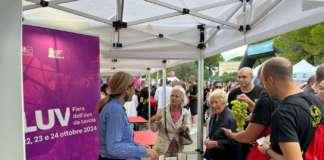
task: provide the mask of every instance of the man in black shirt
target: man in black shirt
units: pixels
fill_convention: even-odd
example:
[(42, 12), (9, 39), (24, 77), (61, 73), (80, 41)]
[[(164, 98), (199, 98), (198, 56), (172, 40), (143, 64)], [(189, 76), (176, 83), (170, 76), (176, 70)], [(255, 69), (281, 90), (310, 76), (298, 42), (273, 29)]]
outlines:
[[(246, 102), (249, 106), (249, 111), (251, 112), (254, 110), (256, 102), (258, 99), (262, 90), (259, 86), (255, 86), (252, 82), (253, 77), (253, 73), (252, 69), (248, 67), (244, 67), (239, 70), (238, 75), (238, 80), (240, 87), (235, 89), (231, 91), (228, 97), (228, 102), (229, 108), (233, 108), (231, 102), (236, 99), (242, 101)], [(242, 147), (242, 159), (245, 160), (252, 146), (249, 144), (243, 144)]]
[(243, 68), (241, 68), (238, 73), (238, 79), (240, 87), (235, 89), (231, 91), (228, 97), (228, 101), (229, 107), (230, 109), (232, 106), (231, 102), (236, 99), (247, 102), (249, 106), (249, 110), (252, 112), (255, 106), (255, 103), (258, 99), (262, 90), (259, 86), (255, 86), (252, 82), (253, 76), (253, 72), (251, 68), (245, 67)]
[(297, 160), (303, 160), (302, 152), (305, 152), (314, 134), (315, 129), (312, 125), (312, 118), (310, 115), (309, 110), (310, 106), (317, 106), (324, 114), (323, 106), (315, 96), (316, 95), (304, 92), (294, 83), (292, 76), (292, 64), (285, 58), (276, 57), (270, 59), (263, 65), (262, 74), (262, 82), (265, 89), (270, 95), (276, 97), (282, 101), (281, 105), (278, 108), (272, 115), (271, 124), (271, 148), (266, 144), (259, 146), (260, 151), (268, 155), (274, 159)]
[(269, 129), (271, 120), (271, 116), (272, 114), (279, 105), (279, 101), (274, 98), (270, 96), (264, 91), (262, 91), (259, 99), (256, 103), (256, 105), (254, 111), (253, 111), (251, 120), (247, 127), (244, 131), (233, 133), (228, 129), (224, 129), (226, 135), (232, 139), (233, 139), (241, 143), (254, 143), (257, 139), (258, 138), (269, 135)]

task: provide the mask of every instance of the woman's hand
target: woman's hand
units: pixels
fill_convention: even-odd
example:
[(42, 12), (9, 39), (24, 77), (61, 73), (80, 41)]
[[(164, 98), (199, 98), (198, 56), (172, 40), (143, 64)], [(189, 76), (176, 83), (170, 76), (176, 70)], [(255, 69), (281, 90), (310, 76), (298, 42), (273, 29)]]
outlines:
[(209, 139), (206, 139), (204, 143), (207, 149), (210, 149), (218, 147), (218, 141), (214, 141)]
[(153, 160), (155, 160), (159, 158), (159, 155), (156, 153), (157, 152), (152, 149), (147, 149), (147, 157)]
[(162, 117), (163, 116), (158, 114), (154, 116), (153, 116), (150, 121), (152, 122), (152, 123), (161, 121)]
[(184, 124), (182, 124), (182, 126), (178, 128), (178, 131), (179, 133), (188, 129), (188, 126)]

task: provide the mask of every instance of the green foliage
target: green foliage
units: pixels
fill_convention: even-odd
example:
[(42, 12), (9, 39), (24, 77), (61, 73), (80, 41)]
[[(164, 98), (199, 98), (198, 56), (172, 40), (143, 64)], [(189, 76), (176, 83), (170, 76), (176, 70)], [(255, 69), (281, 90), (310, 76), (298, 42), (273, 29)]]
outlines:
[(217, 55), (206, 58), (204, 62), (205, 64), (205, 66), (210, 67), (212, 67), (219, 66), (219, 62), (223, 62), (224, 60), (221, 54), (217, 54)]
[(208, 77), (211, 76), (211, 78), (215, 78), (216, 77), (212, 77), (212, 71), (214, 67), (219, 66), (219, 62), (223, 62), (224, 60), (224, 59), (221, 54), (217, 54), (217, 55), (206, 58), (204, 62), (205, 69), (204, 70), (204, 79), (207, 80), (208, 80)]
[(179, 79), (184, 81), (188, 81), (190, 76), (192, 75), (197, 76), (198, 72), (198, 67), (196, 63), (194, 62), (189, 63), (181, 64), (171, 68), (171, 70), (175, 71), (177, 78), (179, 78)]
[(235, 81), (236, 81), (237, 77), (237, 72), (229, 73), (225, 72), (221, 78), (222, 78), (224, 82)]
[(240, 57), (236, 57), (232, 59), (230, 60), (232, 61), (241, 61), (243, 58), (243, 56), (238, 56)]
[(324, 23), (320, 23), (315, 25), (303, 28), (287, 33), (278, 36), (274, 38), (274, 45), (279, 55), (287, 58), (294, 64), (298, 62), (303, 59), (306, 60), (314, 65), (318, 65), (324, 62)]

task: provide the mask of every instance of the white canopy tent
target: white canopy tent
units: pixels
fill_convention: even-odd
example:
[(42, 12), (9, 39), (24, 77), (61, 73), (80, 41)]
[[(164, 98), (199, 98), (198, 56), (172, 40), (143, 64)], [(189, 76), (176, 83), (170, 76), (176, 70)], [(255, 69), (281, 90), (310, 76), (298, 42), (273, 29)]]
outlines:
[[(155, 0), (124, 0), (124, 7), (121, 7), (122, 0), (113, 1), (99, 0), (94, 1), (86, 0), (51, 0), (48, 7), (35, 9), (31, 9), (40, 5), (24, 1), (24, 23), (61, 29), (96, 35), (100, 36), (101, 42), (101, 51), (103, 59), (108, 58), (167, 59), (198, 59), (199, 57), (197, 46), (199, 42), (199, 31), (196, 25), (201, 24), (206, 24), (205, 40), (207, 47), (205, 51), (205, 56), (208, 56), (237, 47), (250, 42), (254, 42), (260, 40), (291, 30), (323, 21), (323, 8), (317, 8), (303, 12), (301, 8), (302, 4), (302, 0), (262, 0), (254, 1), (250, 0), (246, 5), (238, 0), (206, 0), (202, 1), (198, 0), (165, 0), (161, 1)], [(118, 41), (118, 34), (112, 26), (112, 22), (116, 20), (116, 15), (122, 18), (123, 22), (127, 22), (127, 28), (121, 28), (119, 32), (119, 42)], [(239, 32), (238, 29), (244, 24), (249, 25), (251, 30), (245, 34), (244, 32)], [(113, 47), (113, 43), (122, 43), (123, 48)], [(189, 15), (181, 13), (183, 9), (190, 9)], [(37, 3), (41, 0), (28, 0)], [(119, 10), (123, 10), (123, 14), (118, 13)]]
[(225, 61), (228, 61), (236, 57), (244, 56), (244, 54), (245, 54), (248, 47), (248, 45), (242, 45), (244, 46), (238, 47), (234, 49), (229, 50), (222, 53), (221, 54), (223, 57)]
[[(51, 0), (53, 1), (27, 0), (32, 2), (23, 1), (23, 8), (24, 24), (34, 25), (100, 36), (101, 63), (108, 62), (108, 71), (111, 59), (127, 59), (132, 60), (132, 64), (141, 64), (139, 60), (160, 60), (164, 59), (175, 60), (175, 64), (184, 60), (198, 60), (199, 68), (198, 88), (199, 88), (198, 105), (202, 105), (203, 90), (202, 90), (204, 58), (224, 51), (295, 29), (324, 21), (324, 11), (323, 7), (302, 11), (302, 0), (260, 0), (256, 1), (250, 0), (176, 0), (165, 0), (161, 1), (155, 0), (81, 0), (77, 1), (71, 0)], [(202, 152), (202, 126), (199, 126), (198, 133), (198, 149)], [(0, 16), (1, 20), (6, 20), (3, 25), (10, 21)], [(198, 31), (197, 26), (201, 24), (205, 24)], [(5, 7), (9, 1), (1, 1)], [(202, 119), (199, 118), (198, 124), (202, 124)], [(167, 63), (163, 66), (165, 78), (165, 70)], [(199, 110), (197, 114), (202, 115), (202, 110)], [(7, 62), (3, 68), (9, 68)], [(123, 22), (127, 22), (127, 28), (123, 28), (126, 24)], [(110, 73), (104, 69), (103, 73)], [(197, 48), (199, 43), (201, 50)], [(20, 69), (14, 69), (19, 73)], [(3, 94), (8, 90), (4, 89)], [(17, 10), (20, 9), (18, 5)]]
[(300, 62), (296, 63), (293, 67), (293, 77), (295, 80), (302, 81), (307, 81), (309, 77), (312, 77), (310, 76), (315, 75), (316, 69), (316, 67), (312, 65), (305, 60), (301, 60)]

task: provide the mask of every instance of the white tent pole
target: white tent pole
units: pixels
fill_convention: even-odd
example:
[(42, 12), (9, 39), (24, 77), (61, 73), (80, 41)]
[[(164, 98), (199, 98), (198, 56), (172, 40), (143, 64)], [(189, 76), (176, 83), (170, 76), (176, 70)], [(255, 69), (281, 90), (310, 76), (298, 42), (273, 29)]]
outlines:
[[(163, 38), (173, 41), (179, 42), (183, 44), (187, 45), (191, 47), (194, 47), (192, 46), (196, 47), (197, 46), (188, 42), (183, 41), (172, 38), (168, 36), (164, 35), (164, 36)], [(159, 35), (155, 34), (144, 31), (132, 28), (128, 27), (130, 28), (126, 28), (126, 30), (130, 30), (135, 32), (139, 32), (150, 35), (157, 36)], [(190, 58), (193, 59), (195, 58)]]
[[(103, 58), (113, 58), (118, 57), (118, 59), (133, 59), (150, 60), (160, 60), (166, 57), (162, 55), (158, 55), (154, 57), (150, 57), (141, 55), (129, 55), (125, 54), (125, 55), (117, 53), (120, 51), (118, 48), (113, 48), (115, 49), (110, 49), (106, 51), (110, 53), (109, 54), (105, 54), (104, 53)], [(170, 60), (196, 60), (198, 59), (198, 55), (195, 55), (193, 54), (189, 56), (183, 56), (167, 58)], [(196, 48), (195, 49), (196, 51)]]
[(147, 18), (133, 21), (129, 22), (128, 21), (128, 26), (131, 26), (145, 23), (149, 22), (156, 21), (164, 19), (173, 17), (178, 16), (183, 14), (178, 12), (177, 12), (174, 12), (170, 13), (157, 16)]
[(70, 13), (83, 17), (90, 19), (106, 24), (112, 25), (112, 22), (106, 19), (105, 19), (95, 16), (82, 12), (80, 12), (80, 11), (65, 7), (59, 5), (53, 4), (50, 3), (49, 6), (56, 9)]
[(166, 36), (174, 36), (180, 34), (182, 34), (188, 32), (194, 32), (192, 31), (196, 30), (196, 26), (191, 26), (187, 28), (191, 28), (186, 30), (185, 30), (174, 33), (167, 34)]
[(156, 74), (156, 90), (159, 86), (159, 71), (157, 71)]
[(183, 41), (173, 38), (166, 36), (167, 37), (163, 37), (166, 39), (178, 42), (191, 47), (196, 47), (196, 45), (192, 43)]
[[(177, 16), (183, 15), (182, 13), (178, 12), (171, 12), (173, 13), (169, 13), (157, 16), (141, 19), (129, 22), (128, 21), (128, 26), (131, 26), (140, 24), (149, 22), (156, 21), (160, 20)], [(210, 4), (199, 7), (193, 8), (192, 7), (191, 11), (196, 12), (197, 12), (209, 9), (234, 3), (239, 2), (238, 0), (230, 0), (228, 1), (223, 1)]]
[[(173, 41), (179, 42), (183, 44), (187, 45), (191, 47), (197, 47), (195, 45), (188, 42), (183, 41), (172, 38), (168, 36), (163, 35), (165, 36), (163, 38)], [(159, 36), (156, 34), (151, 33), (144, 31), (139, 30), (137, 29), (131, 28), (127, 28), (125, 29), (129, 30), (127, 29), (132, 30), (136, 32), (140, 32), (146, 34), (152, 35), (155, 36)]]
[(150, 68), (147, 68), (148, 85), (148, 113), (149, 117), (148, 115), (149, 123), (149, 130), (151, 130), (151, 98), (150, 100), (151, 94), (151, 79), (150, 72)]
[(261, 13), (263, 14), (261, 14), (257, 17), (254, 19), (253, 20), (251, 23), (251, 28), (253, 28), (255, 24), (261, 20), (263, 18), (275, 7), (283, 0), (275, 0), (277, 1), (273, 2), (271, 6), (270, 6)]
[[(226, 19), (226, 21), (230, 20), (241, 7), (243, 5), (240, 4), (238, 5), (237, 6)], [(210, 43), (208, 42), (221, 30), (217, 29), (208, 37), (207, 38), (206, 43)]]
[(112, 21), (116, 19), (116, 15), (112, 15), (106, 19), (108, 19), (108, 20)]
[(226, 25), (233, 28), (234, 29), (238, 29), (239, 27), (239, 25), (229, 22), (219, 19), (209, 16), (199, 13), (195, 12), (191, 12), (190, 15), (191, 15), (207, 20), (217, 23), (221, 24)]
[(203, 50), (200, 51), (200, 56), (198, 62), (198, 107), (198, 120), (197, 131), (198, 129), (197, 136), (197, 146), (199, 151), (198, 154), (198, 159), (202, 159), (202, 153), (201, 153), (203, 150), (203, 113), (203, 90), (204, 72), (204, 59)]
[(168, 3), (163, 2), (158, 0), (144, 0), (144, 1), (154, 4), (164, 7), (170, 9), (175, 10), (181, 12), (182, 10), (183, 9), (174, 5), (172, 5)]
[(162, 69), (163, 73), (163, 87), (162, 96), (163, 94), (162, 99), (163, 100), (162, 103), (163, 105), (161, 106), (166, 107), (167, 103), (166, 105), (166, 60), (164, 60), (162, 61), (163, 65), (163, 71)]
[(225, 1), (221, 1), (213, 3), (198, 7), (194, 8), (191, 9), (192, 12), (197, 12), (210, 9), (218, 7), (227, 5), (235, 3), (237, 3), (240, 1), (236, 0), (227, 0)]
[[(227, 22), (223, 20), (212, 17), (205, 15), (202, 14), (197, 12), (191, 12), (193, 11), (189, 12), (190, 15), (201, 18), (207, 20), (217, 23), (226, 25), (236, 29), (237, 28), (238, 30), (239, 26), (238, 25), (230, 22)], [(163, 2), (156, 0), (146, 0), (144, 1), (149, 2), (163, 7), (175, 10), (182, 13), (183, 9), (179, 7), (175, 6), (174, 5)]]
[[(190, 15), (201, 18), (207, 20), (217, 23), (226, 25), (236, 29), (240, 28), (239, 27), (238, 25), (230, 22), (227, 22), (223, 20), (212, 17), (205, 15), (202, 14), (197, 12), (191, 12), (193, 11), (189, 12)], [(163, 7), (175, 10), (181, 13), (182, 13), (183, 10), (184, 9), (170, 4), (168, 3), (162, 2), (158, 0), (146, 0), (144, 1), (149, 2)]]
[[(148, 38), (146, 39), (133, 42), (123, 43), (123, 47), (130, 46), (143, 43), (146, 43), (153, 40), (158, 39), (160, 38), (156, 37), (154, 38)], [(178, 42), (191, 47), (195, 47), (197, 46), (192, 43), (187, 42), (175, 39), (176, 38), (172, 38), (167, 36), (166, 37), (162, 37), (164, 38), (172, 41)]]
[(42, 7), (38, 4), (31, 4), (23, 7), (23, 11), (31, 10), (34, 9)]
[(246, 43), (246, 30), (247, 32), (246, 28), (247, 22), (246, 15), (247, 17), (246, 12), (246, 10), (247, 0), (243, 0), (243, 19), (244, 17), (243, 22), (243, 27), (244, 39), (244, 43)]
[(134, 45), (143, 43), (148, 42), (159, 38), (155, 37), (149, 37), (151, 38), (147, 38), (142, 40), (131, 42), (125, 42), (123, 43), (123, 47), (129, 46), (133, 46)]
[[(23, 7), (23, 11), (34, 9), (43, 7), (40, 5), (40, 0), (25, 0), (29, 2), (36, 3), (34, 4), (28, 5)], [(78, 0), (54, 0), (52, 1), (48, 1), (49, 4), (60, 4), (72, 2), (76, 1)]]
[(208, 24), (207, 23), (206, 28), (212, 28), (218, 30), (222, 30), (220, 29), (225, 30), (235, 30), (231, 27), (230, 27), (223, 25), (218, 25)]
[(117, 20), (122, 20), (123, 18), (123, 6), (124, 0), (116, 0), (116, 6), (117, 4), (116, 9), (117, 12), (116, 15)]

